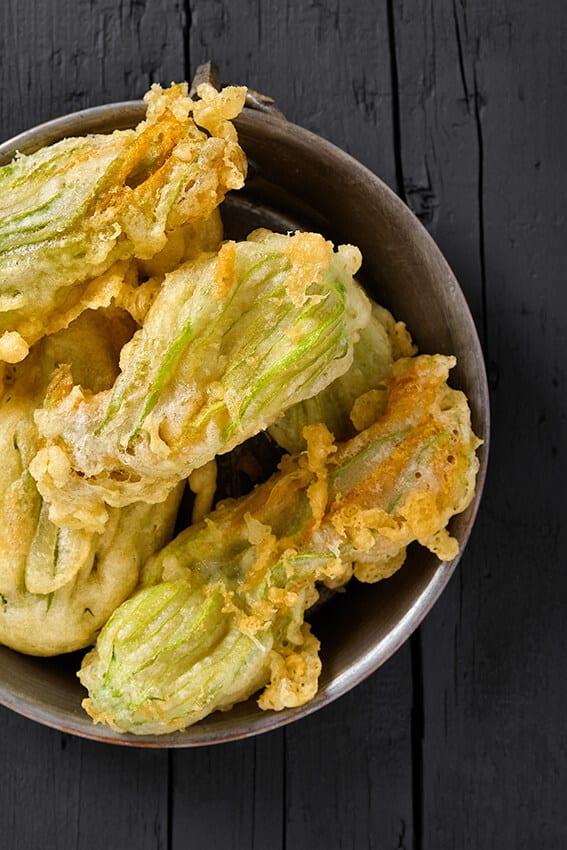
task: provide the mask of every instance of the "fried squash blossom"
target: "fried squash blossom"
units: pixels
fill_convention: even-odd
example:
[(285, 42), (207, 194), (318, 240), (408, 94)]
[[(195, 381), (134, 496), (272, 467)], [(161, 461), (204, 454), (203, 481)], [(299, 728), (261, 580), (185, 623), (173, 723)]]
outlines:
[[(318, 233), (275, 233), (261, 228), (239, 242), (224, 238), (221, 206), (227, 192), (243, 187), (248, 167), (233, 122), (245, 104), (246, 88), (201, 86), (191, 98), (186, 84), (154, 85), (146, 95), (147, 117), (134, 129), (62, 140), (0, 168), (0, 419), (0, 642), (23, 653), (48, 656), (89, 648), (78, 675), (88, 694), (82, 705), (92, 718), (124, 733), (159, 735), (176, 731), (256, 694), (260, 709), (275, 711), (302, 705), (316, 695), (320, 672), (319, 643), (305, 618), (323, 590), (386, 579), (403, 566), (408, 545), (418, 542), (446, 562), (458, 556), (458, 544), (447, 529), (451, 517), (466, 509), (474, 495), (478, 463), (467, 398), (447, 384), (454, 357), (419, 354), (405, 325), (370, 300), (356, 280), (362, 257), (355, 245), (334, 245)], [(261, 469), (250, 492), (218, 498), (216, 470), (246, 448), (257, 468), (252, 439), (259, 435), (279, 452), (278, 468)], [(186, 485), (195, 494), (192, 519), (180, 507)]]

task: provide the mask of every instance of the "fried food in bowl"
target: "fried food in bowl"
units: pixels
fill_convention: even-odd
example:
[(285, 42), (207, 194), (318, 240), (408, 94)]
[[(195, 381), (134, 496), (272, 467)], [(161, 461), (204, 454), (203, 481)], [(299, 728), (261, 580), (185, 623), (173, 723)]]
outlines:
[[(50, 122), (0, 147), (4, 160), (36, 150), (54, 170), (53, 148), (95, 160), (108, 143), (108, 169), (101, 166), (101, 193), (82, 187), (113, 235), (94, 261), (92, 232), (84, 243), (87, 265), (70, 263), (45, 293), (40, 324), (32, 296), (6, 311), (0, 355), (20, 377), (5, 418), (7, 446), (18, 428), (27, 433), (26, 461), (11, 466), (3, 491), (30, 485), (30, 507), (22, 500), (20, 523), (36, 515), (37, 542), (21, 551), (17, 585), (25, 606), (39, 596), (45, 617), (56, 610), (67, 582), (80, 582), (119, 534), (118, 550), (139, 553), (120, 592), (76, 644), (52, 646), (37, 654), (64, 653), (97, 640), (79, 674), (89, 693), (85, 706), (96, 727), (80, 706), (86, 694), (75, 675), (82, 659), (75, 653), (41, 661), (7, 648), (19, 644), (3, 636), (1, 702), (41, 722), (87, 737), (137, 745), (188, 746), (254, 735), (314, 711), (366, 678), (411, 634), (437, 598), (455, 567), (474, 521), (485, 472), (488, 426), (486, 377), (478, 339), (461, 291), (438, 249), (415, 218), (378, 178), (330, 144), (279, 118), (242, 105), (245, 93), (202, 89), (198, 108), (187, 103), (186, 89), (156, 92), (146, 117), (142, 103), (110, 105)], [(183, 479), (208, 491), (215, 459), (265, 430), (289, 455), (249, 493), (213, 507), (209, 493), (197, 519), (168, 543)], [(110, 334), (107, 375), (95, 382), (73, 360), (73, 329), (105, 310), (122, 317), (122, 330)], [(74, 575), (57, 542), (63, 536), (91, 553)], [(154, 132), (163, 114), (175, 129), (166, 152), (139, 139)], [(49, 233), (33, 247), (40, 269), (52, 262)], [(85, 237), (72, 214), (64, 229), (70, 245)], [(346, 591), (313, 608), (322, 591), (345, 586)], [(107, 142), (88, 145), (75, 137), (110, 132)], [(104, 184), (110, 171), (119, 176), (117, 193)], [(192, 182), (188, 174), (201, 166), (203, 179)], [(79, 591), (76, 610), (91, 609)], [(110, 149), (117, 132), (125, 151)], [(55, 562), (54, 573), (47, 582), (45, 564)], [(253, 164), (243, 189), (246, 160)]]

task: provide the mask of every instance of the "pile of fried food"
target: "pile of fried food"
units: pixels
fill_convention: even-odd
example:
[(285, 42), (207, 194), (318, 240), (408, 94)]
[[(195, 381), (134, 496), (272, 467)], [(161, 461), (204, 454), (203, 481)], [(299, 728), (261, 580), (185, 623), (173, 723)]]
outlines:
[[(244, 105), (246, 89), (202, 84), (191, 98), (184, 83), (148, 91), (146, 119), (135, 129), (63, 140), (0, 168), (0, 354), (2, 377), (0, 412), (0, 642), (27, 654), (50, 656), (90, 647), (78, 675), (89, 694), (82, 704), (91, 717), (120, 731), (156, 735), (178, 730), (260, 691), (259, 707), (276, 710), (301, 705), (315, 696), (320, 669), (319, 644), (304, 617), (323, 588), (339, 589), (353, 577), (371, 583), (388, 577), (403, 564), (408, 544), (417, 541), (447, 561), (458, 555), (458, 545), (445, 528), (451, 516), (465, 509), (473, 496), (478, 463), (466, 397), (446, 384), (453, 357), (417, 355), (405, 326), (368, 298), (354, 278), (362, 260), (356, 246), (334, 246), (317, 233), (279, 234), (257, 229), (244, 242), (224, 241), (219, 207), (227, 192), (244, 186), (247, 163), (232, 122)], [(215, 502), (217, 460), (262, 431), (285, 452), (275, 472), (245, 495)], [(182, 494), (187, 482), (194, 494), (193, 521), (172, 540)]]

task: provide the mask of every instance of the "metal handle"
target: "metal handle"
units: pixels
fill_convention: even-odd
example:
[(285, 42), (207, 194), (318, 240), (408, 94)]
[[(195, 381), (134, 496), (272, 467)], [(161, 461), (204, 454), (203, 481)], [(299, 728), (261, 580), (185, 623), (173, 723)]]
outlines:
[[(222, 88), (219, 68), (214, 62), (210, 61), (198, 66), (193, 77), (189, 93), (190, 97), (195, 97), (197, 88), (201, 84), (206, 82), (212, 84), (218, 91)], [(273, 98), (248, 88), (246, 95), (246, 107), (260, 111), (282, 120), (286, 120), (284, 115), (275, 104)]]

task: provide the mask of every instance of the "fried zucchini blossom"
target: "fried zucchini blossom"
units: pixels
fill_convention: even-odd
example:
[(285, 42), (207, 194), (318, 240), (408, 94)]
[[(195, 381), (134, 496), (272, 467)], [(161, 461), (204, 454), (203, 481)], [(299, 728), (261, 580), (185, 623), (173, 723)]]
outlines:
[[(318, 638), (311, 632), (312, 606), (352, 580), (371, 583), (390, 577), (403, 565), (409, 544), (425, 546), (443, 562), (459, 555), (449, 520), (471, 504), (479, 465), (467, 398), (446, 383), (455, 357), (419, 354), (404, 324), (369, 299), (356, 278), (363, 260), (357, 246), (334, 245), (321, 234), (301, 231), (279, 234), (260, 228), (240, 242), (224, 237), (220, 206), (229, 191), (243, 187), (248, 166), (233, 123), (247, 100), (245, 87), (200, 85), (191, 97), (186, 82), (146, 93), (146, 117), (136, 128), (64, 139), (0, 168), (0, 643), (27, 654), (50, 656), (90, 648), (77, 675), (88, 693), (82, 704), (94, 721), (134, 735), (160, 735), (184, 729), (212, 713), (255, 696), (262, 710), (280, 710), (304, 705), (316, 695), (321, 667)], [(195, 497), (180, 509), (185, 484)]]
[(37, 448), (38, 437), (33, 415), (35, 407), (40, 404), (53, 366), (62, 359), (72, 364), (73, 372), (85, 385), (97, 389), (110, 385), (116, 376), (120, 345), (133, 332), (128, 317), (118, 310), (86, 311), (67, 329), (43, 340), (34, 347), (25, 361), (15, 366), (4, 365), (0, 399), (0, 515), (0, 642), (24, 653), (36, 655), (56, 655), (89, 646), (114, 609), (128, 597), (138, 583), (140, 568), (150, 555), (165, 544), (171, 537), (181, 494), (178, 487), (161, 505), (135, 504), (123, 509), (113, 509), (103, 534), (85, 530), (54, 526), (27, 467)]
[(117, 730), (141, 734), (161, 734), (182, 729), (218, 709), (226, 709), (262, 689), (258, 702), (263, 710), (299, 706), (315, 696), (320, 668), (317, 642), (304, 618), (306, 610), (316, 601), (320, 584), (338, 587), (354, 576), (369, 583), (388, 577), (402, 565), (408, 544), (416, 540), (447, 561), (458, 555), (458, 545), (445, 528), (451, 516), (464, 510), (472, 499), (478, 463), (475, 452), (479, 442), (472, 432), (465, 395), (449, 388), (445, 380), (455, 359), (438, 355), (399, 359), (393, 366), (384, 411), (373, 424), (343, 444), (336, 444), (324, 424), (306, 426), (306, 452), (284, 458), (279, 471), (247, 496), (224, 502), (200, 523), (185, 530), (148, 563), (143, 572), (142, 587), (114, 613), (100, 635), (94, 650), (86, 656), (79, 677), (90, 693), (83, 706), (96, 722), (105, 722)]
[(43, 407), (35, 416), (43, 444), (29, 467), (43, 497), (51, 504), (50, 519), (58, 524), (102, 531), (108, 518), (108, 506), (120, 507), (138, 501), (159, 503), (182, 478), (272, 424), (288, 406), (318, 393), (350, 367), (359, 331), (370, 321), (370, 301), (352, 278), (360, 263), (360, 253), (350, 245), (337, 250), (319, 234), (301, 233), (286, 236), (261, 231), (245, 242), (225, 242), (218, 254), (204, 254), (165, 276), (141, 328), (123, 348), (120, 360), (121, 372), (111, 390), (95, 394), (75, 384), (67, 368), (60, 369), (50, 387)]
[(126, 273), (136, 274), (131, 261), (150, 262), (164, 251), (175, 254), (176, 233), (189, 227), (199, 243), (198, 228), (212, 217), (228, 190), (242, 187), (247, 165), (231, 121), (243, 108), (246, 88), (230, 86), (219, 93), (207, 83), (198, 88), (198, 100), (189, 99), (185, 82), (164, 90), (155, 84), (146, 96), (147, 116), (136, 129), (65, 139), (27, 155), (20, 155), (0, 170), (0, 360), (13, 363), (23, 360), (30, 346), (43, 336), (63, 328), (88, 307), (107, 306), (122, 290)]

